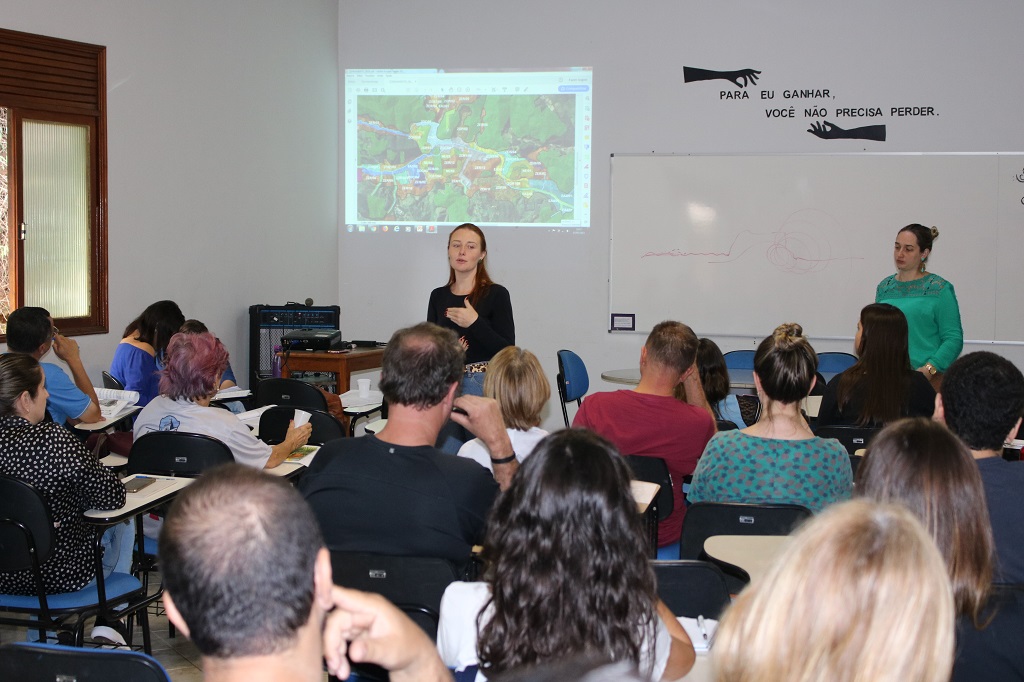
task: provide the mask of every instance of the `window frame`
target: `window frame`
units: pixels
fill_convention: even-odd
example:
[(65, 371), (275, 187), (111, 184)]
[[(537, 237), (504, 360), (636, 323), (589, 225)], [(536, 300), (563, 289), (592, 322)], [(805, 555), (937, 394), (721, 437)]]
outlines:
[(108, 281), (106, 79), (105, 47), (44, 36), (0, 29), (0, 106), (9, 109), (9, 208), (8, 212), (12, 294), (12, 309), (24, 305), (24, 243), (20, 238), (20, 226), (23, 220), (21, 140), (23, 119), (88, 126), (90, 149), (90, 251), (88, 255), (90, 286), (90, 316), (54, 319), (64, 335), (100, 334), (109, 332)]

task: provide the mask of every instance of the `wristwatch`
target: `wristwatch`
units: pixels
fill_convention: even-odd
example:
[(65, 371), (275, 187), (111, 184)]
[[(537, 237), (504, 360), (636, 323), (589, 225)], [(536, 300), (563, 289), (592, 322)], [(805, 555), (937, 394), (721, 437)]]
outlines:
[(924, 366), (927, 371), (931, 376), (935, 376), (938, 372), (938, 370), (930, 363), (926, 363), (926, 365)]

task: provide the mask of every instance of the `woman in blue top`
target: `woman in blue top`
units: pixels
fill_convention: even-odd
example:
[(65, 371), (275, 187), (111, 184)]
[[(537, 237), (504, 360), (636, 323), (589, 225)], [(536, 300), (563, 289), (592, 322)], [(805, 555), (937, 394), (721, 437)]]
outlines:
[(159, 377), (157, 373), (170, 338), (177, 333), (186, 320), (176, 302), (164, 300), (152, 304), (127, 326), (111, 362), (110, 373), (123, 384), (126, 390), (139, 392), (139, 406), (144, 406), (159, 394)]
[(800, 402), (811, 392), (817, 368), (817, 356), (798, 324), (790, 323), (780, 326), (758, 346), (754, 360), (754, 382), (764, 410), (756, 424), (744, 429), (718, 432), (708, 443), (693, 475), (688, 501), (798, 504), (816, 512), (832, 503), (850, 498), (852, 491), (852, 472), (847, 452), (837, 440), (815, 437), (800, 411)]
[(719, 347), (711, 339), (701, 338), (698, 343), (696, 358), (696, 362), (701, 382), (708, 402), (711, 406), (716, 420), (725, 420), (733, 422), (738, 428), (744, 428), (748, 426), (743, 419), (737, 397), (730, 393), (730, 381), (725, 359)]

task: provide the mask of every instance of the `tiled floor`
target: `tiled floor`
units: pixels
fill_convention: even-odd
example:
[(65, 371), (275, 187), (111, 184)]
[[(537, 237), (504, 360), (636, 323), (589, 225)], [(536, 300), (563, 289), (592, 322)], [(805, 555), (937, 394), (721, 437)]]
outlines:
[[(193, 643), (179, 633), (173, 638), (169, 637), (167, 619), (160, 608), (158, 616), (152, 613), (152, 606), (149, 618), (152, 642), (152, 655), (167, 671), (172, 682), (202, 682), (201, 656)], [(26, 629), (0, 625), (0, 644), (15, 641), (25, 641)], [(135, 644), (142, 646), (142, 633), (137, 629), (134, 635)], [(159, 580), (159, 574), (152, 574), (151, 580)], [(325, 671), (323, 678), (326, 682), (327, 676)]]
[[(155, 615), (151, 613), (149, 619), (151, 629), (153, 656), (168, 672), (172, 682), (202, 682), (201, 657), (193, 643), (179, 633), (173, 638), (169, 637), (167, 620), (165, 614)], [(0, 643), (25, 640), (25, 629), (11, 626), (0, 626)], [(141, 633), (137, 628), (134, 637), (135, 643), (141, 645), (142, 637)]]

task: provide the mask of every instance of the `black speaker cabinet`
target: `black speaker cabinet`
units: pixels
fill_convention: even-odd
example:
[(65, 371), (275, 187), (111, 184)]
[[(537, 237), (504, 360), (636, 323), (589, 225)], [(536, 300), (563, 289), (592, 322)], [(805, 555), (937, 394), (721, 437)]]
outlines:
[(249, 387), (254, 390), (260, 379), (271, 377), (274, 346), (281, 346), (281, 337), (289, 332), (301, 329), (327, 329), (336, 330), (340, 328), (340, 306), (308, 306), (296, 304), (274, 305), (257, 304), (249, 307), (250, 326)]

